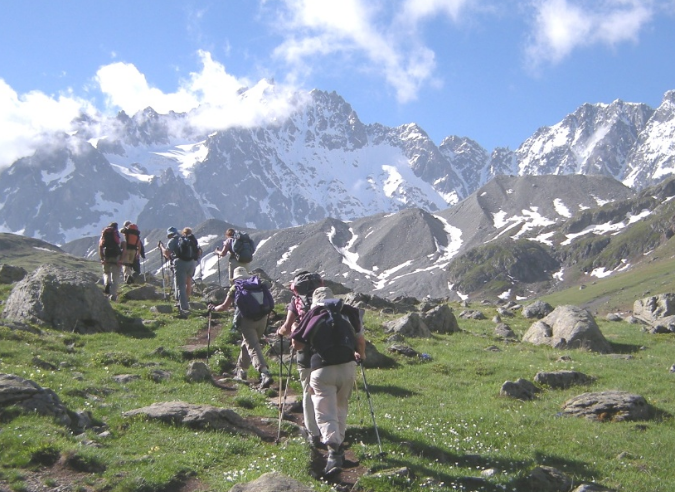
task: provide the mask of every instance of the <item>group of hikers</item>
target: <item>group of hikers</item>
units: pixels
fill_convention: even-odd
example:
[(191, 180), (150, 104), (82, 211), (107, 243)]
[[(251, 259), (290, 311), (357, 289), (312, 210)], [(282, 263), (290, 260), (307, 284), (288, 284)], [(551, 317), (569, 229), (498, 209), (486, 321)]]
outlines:
[[(344, 445), (349, 399), (356, 380), (356, 366), (364, 361), (366, 345), (362, 320), (362, 311), (337, 299), (318, 273), (303, 271), (296, 274), (290, 285), (293, 296), (287, 306), (285, 320), (276, 332), (283, 347), (283, 337), (290, 337), (292, 359), (295, 354), (302, 390), (302, 407), (306, 434), (312, 446), (328, 450), (323, 476), (330, 477), (340, 472), (344, 464)], [(207, 305), (209, 313), (234, 309), (233, 326), (243, 335), (233, 380), (248, 382), (247, 371), (252, 365), (260, 375), (260, 388), (268, 388), (274, 383), (260, 343), (266, 332), (268, 315), (274, 308), (274, 301), (267, 285), (257, 276), (248, 272), (256, 244), (245, 234), (230, 228), (225, 233), (225, 239), (221, 248), (216, 248), (215, 253), (219, 258), (229, 255), (228, 272), (230, 285), (223, 303)], [(112, 300), (116, 300), (118, 283), (123, 269), (125, 281), (130, 282), (136, 261), (146, 257), (136, 224), (126, 221), (122, 230), (117, 231), (117, 223), (112, 223), (103, 231), (99, 244), (99, 253), (103, 267), (105, 290)], [(180, 232), (174, 227), (168, 227), (166, 247), (160, 240), (158, 246), (163, 260), (170, 261), (174, 272), (175, 297), (181, 317), (189, 315), (189, 299), (192, 292), (192, 280), (202, 251), (189, 226)], [(111, 240), (118, 245), (110, 246)], [(137, 241), (129, 240), (134, 235)]]
[(123, 280), (127, 283), (134, 283), (134, 273), (141, 274), (141, 258), (145, 259), (145, 251), (143, 242), (140, 237), (140, 232), (137, 225), (128, 220), (124, 223), (122, 230), (118, 229), (118, 222), (112, 222), (103, 230), (99, 241), (98, 252), (103, 270), (103, 277), (104, 291), (112, 301), (116, 301), (120, 281), (123, 274)]

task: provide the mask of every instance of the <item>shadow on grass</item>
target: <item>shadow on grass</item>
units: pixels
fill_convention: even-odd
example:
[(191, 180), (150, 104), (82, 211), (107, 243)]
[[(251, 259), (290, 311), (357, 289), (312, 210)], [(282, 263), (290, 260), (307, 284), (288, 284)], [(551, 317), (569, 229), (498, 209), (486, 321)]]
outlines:
[[(371, 394), (388, 394), (393, 396), (405, 398), (415, 396), (419, 394), (406, 388), (390, 385), (375, 385), (368, 383), (368, 389)], [(358, 387), (361, 388), (362, 386), (362, 379)]]
[(135, 318), (129, 317), (117, 312), (116, 316), (120, 327), (117, 333), (124, 336), (137, 339), (144, 339), (157, 337), (156, 335), (152, 330), (145, 326), (139, 318)]
[(612, 349), (612, 353), (619, 354), (631, 354), (636, 353), (642, 351), (642, 346), (638, 345), (619, 343), (613, 342), (609, 342)]
[[(461, 454), (417, 440), (405, 440), (393, 433), (378, 428), (380, 439), (386, 452), (375, 456), (365, 455), (363, 459), (372, 459), (374, 463), (369, 463), (372, 474), (386, 470), (405, 468), (410, 471), (407, 478), (415, 480), (428, 480), (430, 476), (435, 482), (443, 482), (446, 487), (457, 486), (462, 490), (479, 490), (487, 492), (510, 490), (527, 491), (531, 485), (526, 478), (537, 465), (546, 465), (560, 470), (567, 475), (573, 475), (578, 479), (591, 481), (599, 472), (584, 462), (537, 452), (532, 460), (515, 460), (492, 455), (486, 456), (478, 454)], [(379, 444), (373, 427), (348, 430), (348, 440), (374, 446)], [(487, 470), (492, 468), (500, 475), (508, 474), (513, 477), (504, 489), (504, 483), (498, 484), (490, 482), (487, 478), (475, 477), (476, 470)], [(449, 467), (455, 473), (439, 471), (438, 467), (431, 467), (419, 461), (429, 462)], [(467, 474), (462, 474), (463, 468)]]

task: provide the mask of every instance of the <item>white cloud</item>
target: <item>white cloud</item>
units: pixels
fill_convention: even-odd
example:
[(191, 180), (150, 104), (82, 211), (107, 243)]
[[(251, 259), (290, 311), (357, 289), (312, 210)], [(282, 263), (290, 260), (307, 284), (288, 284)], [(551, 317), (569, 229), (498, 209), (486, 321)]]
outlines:
[(72, 120), (82, 113), (89, 113), (94, 111), (91, 105), (86, 101), (67, 93), (56, 96), (50, 96), (38, 91), (33, 91), (20, 95), (9, 86), (4, 80), (0, 78), (0, 105), (3, 109), (0, 113), (0, 169), (9, 165), (19, 158), (31, 155), (37, 144), (46, 135), (53, 132), (69, 132)]
[[(357, 68), (378, 71), (393, 89), (399, 102), (409, 102), (415, 100), (419, 91), (425, 84), (434, 83), (435, 55), (421, 40), (418, 31), (418, 23), (426, 18), (441, 14), (456, 20), (461, 10), (470, 0), (406, 0), (393, 3), (358, 0), (285, 0), (286, 12), (280, 19), (280, 32), (286, 39), (275, 51), (275, 55), (286, 61), (291, 67), (290, 80), (296, 81), (312, 71), (312, 65), (318, 57), (339, 54), (343, 55), (342, 63), (361, 62), (363, 56), (366, 61)], [(345, 66), (345, 70), (353, 70), (355, 65)]]
[(614, 46), (623, 42), (638, 40), (640, 32), (653, 17), (653, 0), (534, 0), (534, 23), (531, 43), (526, 49), (527, 62), (535, 69), (545, 63), (558, 63), (570, 55), (576, 48), (599, 44)]

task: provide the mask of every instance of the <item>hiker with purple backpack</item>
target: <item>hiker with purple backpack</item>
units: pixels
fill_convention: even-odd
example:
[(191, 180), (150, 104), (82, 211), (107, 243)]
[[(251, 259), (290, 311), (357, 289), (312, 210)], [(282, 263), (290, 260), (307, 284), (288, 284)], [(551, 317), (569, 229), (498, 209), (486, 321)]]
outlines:
[(274, 307), (274, 301), (268, 287), (260, 281), (258, 276), (250, 276), (244, 267), (236, 267), (233, 273), (233, 283), (228, 292), (224, 302), (218, 305), (208, 304), (208, 311), (225, 311), (231, 307), (235, 309), (233, 322), (235, 328), (241, 332), (243, 338), (235, 371), (235, 380), (247, 383), (247, 370), (252, 364), (260, 375), (260, 388), (269, 388), (273, 382), (260, 342), (267, 325), (267, 317)]

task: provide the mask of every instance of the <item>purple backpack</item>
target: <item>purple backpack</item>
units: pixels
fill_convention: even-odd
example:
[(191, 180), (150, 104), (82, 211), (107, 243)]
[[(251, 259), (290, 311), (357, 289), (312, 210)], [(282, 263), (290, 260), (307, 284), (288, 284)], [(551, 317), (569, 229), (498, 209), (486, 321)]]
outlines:
[(246, 279), (235, 280), (235, 298), (234, 296), (235, 305), (245, 319), (257, 321), (267, 316), (274, 309), (274, 300), (269, 289), (265, 284), (261, 282), (258, 276), (253, 276)]

